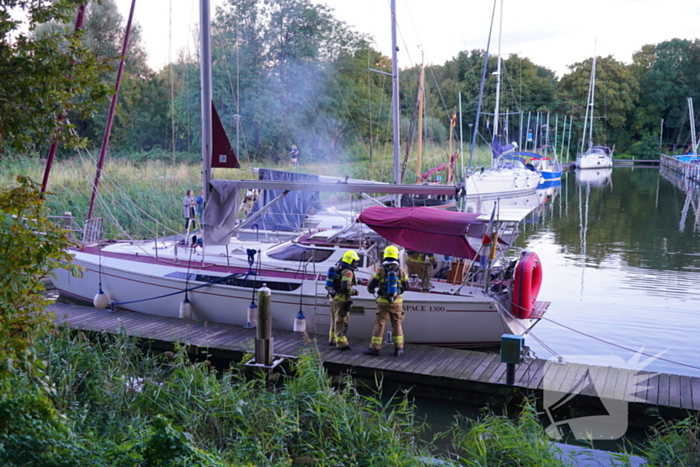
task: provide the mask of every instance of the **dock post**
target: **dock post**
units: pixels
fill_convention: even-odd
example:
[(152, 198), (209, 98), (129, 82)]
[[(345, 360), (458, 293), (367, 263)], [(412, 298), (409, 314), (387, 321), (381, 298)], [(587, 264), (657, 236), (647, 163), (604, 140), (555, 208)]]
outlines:
[(503, 334), (501, 341), (501, 347), (500, 352), (501, 362), (507, 364), (506, 373), (506, 384), (510, 386), (515, 386), (515, 373), (516, 365), (519, 365), (522, 361), (522, 357), (524, 345), (524, 337), (519, 335)]
[(271, 291), (264, 283), (263, 286), (259, 291), (259, 305), (257, 323), (257, 329), (255, 345), (255, 360), (257, 364), (260, 364), (268, 367), (272, 365), (273, 359), (273, 346), (272, 327), (271, 304)]
[(509, 363), (507, 363), (506, 374), (506, 384), (512, 387), (515, 383), (515, 364)]

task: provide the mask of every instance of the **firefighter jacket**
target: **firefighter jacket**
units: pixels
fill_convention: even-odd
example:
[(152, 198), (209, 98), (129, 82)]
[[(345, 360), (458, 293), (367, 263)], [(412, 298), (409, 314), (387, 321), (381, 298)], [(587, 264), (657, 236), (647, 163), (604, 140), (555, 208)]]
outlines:
[(337, 301), (344, 302), (351, 300), (351, 296), (357, 295), (358, 292), (354, 288), (357, 284), (354, 272), (351, 268), (343, 268), (340, 273), (340, 286), (335, 295), (333, 299)]
[(434, 267), (437, 263), (435, 256), (431, 253), (425, 253), (413, 251), (407, 255), (407, 262), (431, 263)]

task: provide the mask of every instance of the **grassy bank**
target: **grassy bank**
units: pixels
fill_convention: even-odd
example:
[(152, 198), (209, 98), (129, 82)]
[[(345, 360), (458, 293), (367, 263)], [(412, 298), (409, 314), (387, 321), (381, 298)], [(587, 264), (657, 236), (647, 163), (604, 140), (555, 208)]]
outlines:
[[(108, 158), (102, 175), (93, 217), (104, 217), (105, 237), (121, 239), (130, 238), (149, 238), (182, 232), (184, 223), (181, 202), (186, 190), (191, 188), (196, 195), (201, 187), (201, 166), (196, 156), (181, 156), (174, 159), (168, 154), (154, 154), (149, 156), (139, 155), (112, 156)], [(80, 224), (87, 216), (95, 173), (96, 155), (82, 154), (54, 163), (48, 185), (47, 207), (54, 216), (70, 212)], [(361, 157), (351, 162), (326, 163), (302, 162), (295, 170), (290, 164), (249, 163), (244, 168), (236, 170), (214, 169), (214, 177), (221, 179), (244, 179), (253, 177), (252, 165), (282, 170), (294, 170), (305, 173), (375, 180), (390, 181), (394, 175), (391, 148), (385, 148), (374, 155), (373, 161)], [(45, 165), (43, 161), (35, 156), (2, 161), (5, 169), (0, 173), (0, 186), (12, 186), (17, 175), (27, 175), (37, 182), (42, 180)], [(423, 170), (443, 163), (446, 156), (437, 149), (425, 152)], [(415, 160), (407, 164), (405, 180), (409, 184), (415, 180)], [(480, 160), (490, 156), (480, 151)]]
[(192, 364), (184, 353), (145, 356), (129, 337), (103, 335), (96, 339), (63, 330), (40, 342), (37, 348), (48, 374), (43, 384), (16, 373), (6, 384), (0, 400), (0, 459), (3, 465), (83, 465), (128, 466), (151, 465), (312, 466), (426, 466), (425, 459), (440, 458), (454, 465), (474, 466), (481, 465), (559, 466), (532, 409), (525, 412), (517, 422), (488, 414), (479, 424), (462, 419), (448, 432), (437, 435), (451, 441), (451, 453), (436, 453), (432, 442), (419, 441), (424, 426), (415, 419), (413, 407), (407, 397), (397, 397), (387, 402), (377, 395), (364, 396), (356, 392), (349, 378), (334, 385), (324, 370), (313, 347), (293, 366), (294, 377), (285, 377), (271, 390), (263, 380), (243, 377), (240, 364), (227, 369), (215, 369), (207, 362)]
[[(16, 371), (9, 379), (0, 380), (0, 464), (9, 466), (32, 465), (70, 466), (79, 465), (116, 466), (413, 466), (435, 465), (472, 467), (483, 466), (557, 467), (570, 465), (557, 456), (532, 407), (527, 404), (516, 419), (485, 412), (478, 421), (456, 416), (452, 427), (428, 441), (421, 435), (428, 426), (416, 419), (414, 407), (407, 395), (396, 395), (388, 401), (378, 394), (361, 395), (348, 377), (334, 382), (325, 372), (313, 345), (292, 367), (292, 375), (282, 377), (270, 388), (263, 379), (244, 376), (241, 363), (227, 368), (216, 368), (209, 362), (192, 363), (184, 352), (145, 355), (133, 340), (124, 336), (101, 335), (92, 337), (63, 329), (40, 341), (35, 348), (45, 365), (46, 377), (40, 381)], [(653, 431), (645, 455), (656, 466), (698, 465), (699, 454), (697, 439), (700, 429), (696, 418), (677, 423), (660, 425)], [(629, 465), (624, 454), (618, 455), (618, 466)]]

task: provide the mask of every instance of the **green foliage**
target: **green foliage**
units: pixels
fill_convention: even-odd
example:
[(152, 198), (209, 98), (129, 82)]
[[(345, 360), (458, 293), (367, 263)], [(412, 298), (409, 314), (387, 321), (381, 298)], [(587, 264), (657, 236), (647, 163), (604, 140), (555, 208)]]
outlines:
[(661, 467), (687, 467), (700, 465), (700, 422), (695, 415), (674, 423), (661, 422), (653, 428), (648, 448), (644, 448), (644, 454), (650, 465)]
[(99, 465), (99, 462), (93, 462), (93, 458), (99, 458), (86, 450), (79, 442), (71, 431), (69, 421), (55, 410), (51, 401), (43, 391), (27, 386), (16, 385), (10, 390), (4, 391), (0, 396), (0, 463), (7, 467), (36, 465), (58, 467), (72, 467), (78, 465)]
[(630, 151), (636, 158), (651, 160), (658, 160), (662, 151), (659, 146), (659, 138), (658, 134), (649, 134), (651, 135), (646, 135), (638, 142), (631, 146)]
[[(57, 128), (67, 130), (74, 127), (67, 120), (58, 118), (68, 112), (83, 117), (90, 115), (96, 103), (107, 95), (108, 89), (97, 81), (100, 68), (104, 66), (82, 43), (80, 34), (75, 35), (70, 27), (59, 27), (40, 35), (34, 33), (38, 24), (52, 21), (65, 24), (74, 16), (82, 0), (41, 0), (33, 1), (20, 0), (10, 2), (15, 11), (26, 13), (25, 23), (13, 19), (9, 9), (3, 7), (0, 11), (0, 113), (0, 154), (8, 147), (18, 151), (27, 151), (33, 149), (36, 143), (49, 141)], [(80, 146), (86, 142), (67, 131), (55, 134), (60, 142), (74, 146)]]
[(563, 465), (562, 461), (556, 457), (551, 441), (538, 421), (536, 410), (533, 405), (526, 403), (517, 419), (513, 420), (505, 416), (500, 416), (488, 411), (480, 420), (471, 423), (464, 420), (457, 422), (450, 433), (453, 437), (453, 441), (460, 464), (469, 467), (508, 465), (527, 467), (559, 467)]
[(19, 176), (17, 180), (17, 187), (0, 189), (0, 281), (3, 285), (0, 289), (0, 378), (17, 367), (30, 367), (38, 364), (33, 351), (34, 341), (47, 333), (52, 327), (52, 317), (44, 312), (46, 300), (40, 293), (45, 289), (40, 280), (56, 268), (70, 269), (68, 262), (72, 256), (65, 250), (70, 244), (65, 231), (50, 221), (46, 215), (43, 198), (37, 185), (28, 178)]
[(39, 353), (47, 362), (47, 373), (54, 389), (51, 398), (57, 410), (64, 414), (68, 439), (84, 439), (83, 445), (92, 452), (102, 452), (109, 465), (235, 465), (266, 466), (299, 465), (367, 465), (420, 466), (417, 457), (431, 455), (427, 447), (416, 443), (422, 427), (414, 421), (412, 405), (404, 397), (384, 402), (377, 396), (364, 397), (358, 394), (348, 379), (335, 388), (323, 368), (313, 345), (293, 367), (294, 377), (288, 377), (276, 389), (268, 389), (263, 379), (246, 379), (239, 364), (223, 373), (215, 371), (207, 362), (192, 364), (184, 352), (158, 356), (141, 354), (133, 341), (124, 336), (103, 335), (90, 339), (82, 333), (72, 334), (66, 330), (41, 343)]
[(144, 460), (137, 465), (145, 467), (164, 467), (178, 465), (193, 467), (225, 467), (225, 465), (214, 457), (193, 446), (189, 437), (180, 427), (173, 427), (167, 419), (161, 416), (156, 416), (152, 422), (153, 433), (143, 445), (136, 446), (133, 450), (139, 453)]

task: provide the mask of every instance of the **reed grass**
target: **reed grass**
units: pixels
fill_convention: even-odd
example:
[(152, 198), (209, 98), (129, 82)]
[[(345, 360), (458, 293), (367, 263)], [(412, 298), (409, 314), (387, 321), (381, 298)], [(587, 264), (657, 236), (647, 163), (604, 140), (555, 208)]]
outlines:
[[(152, 155), (134, 154), (108, 157), (101, 178), (93, 215), (104, 219), (105, 238), (118, 239), (137, 239), (167, 236), (184, 231), (184, 221), (181, 202), (187, 189), (192, 189), (196, 196), (201, 188), (201, 168), (195, 156), (178, 155), (173, 163), (171, 155), (163, 153)], [(49, 180), (46, 206), (52, 215), (61, 215), (69, 211), (81, 226), (88, 213), (97, 159), (95, 154), (81, 153), (73, 157), (54, 162)], [(265, 161), (258, 161), (261, 167), (325, 175), (383, 181), (393, 181), (393, 162), (392, 147), (378, 147), (371, 162), (368, 155), (349, 156), (350, 160), (343, 162), (334, 161), (301, 163), (297, 169), (288, 163), (272, 164)], [(45, 163), (41, 158), (17, 157), (5, 161), (0, 177), (1, 186), (12, 186), (17, 175), (26, 175), (36, 181), (42, 181)], [(444, 149), (437, 147), (427, 147), (423, 159), (423, 171), (448, 161)], [(223, 179), (246, 179), (255, 177), (251, 167), (239, 170), (215, 169), (213, 177)], [(410, 160), (407, 166), (404, 183), (414, 183), (416, 160)], [(479, 148), (476, 160), (483, 164), (491, 160), (486, 148)], [(458, 182), (461, 178), (458, 162), (455, 176)], [(447, 175), (442, 172), (443, 182)]]
[(102, 448), (148, 443), (157, 417), (163, 417), (176, 428), (186, 433), (195, 448), (212, 453), (225, 465), (276, 466), (280, 465), (371, 466), (420, 466), (420, 456), (432, 456), (428, 445), (416, 443), (422, 427), (414, 421), (412, 405), (406, 398), (383, 403), (379, 397), (360, 396), (348, 378), (335, 388), (321, 365), (316, 348), (312, 347), (293, 366), (294, 375), (274, 389), (269, 389), (264, 379), (246, 379), (239, 364), (219, 373), (206, 362), (192, 364), (182, 350), (170, 355), (143, 355), (133, 341), (124, 335), (117, 336), (101, 335), (97, 340), (63, 330), (42, 344), (40, 351), (48, 363), (47, 369), (53, 392), (51, 399), (57, 410), (65, 415), (73, 437), (85, 439)]
[[(63, 328), (37, 344), (37, 353), (46, 366), (46, 378), (38, 383), (31, 376), (16, 373), (9, 379), (0, 381), (0, 465), (88, 465), (121, 466), (153, 465), (236, 466), (416, 466), (432, 465), (478, 467), (503, 466), (542, 467), (572, 465), (569, 459), (560, 458), (542, 427), (532, 403), (526, 403), (517, 417), (500, 416), (488, 411), (475, 421), (457, 416), (452, 427), (429, 441), (421, 441), (427, 426), (418, 420), (410, 398), (401, 393), (387, 400), (381, 396), (381, 380), (378, 391), (363, 396), (348, 377), (334, 383), (325, 371), (313, 343), (292, 366), (292, 374), (282, 377), (273, 388), (264, 378), (245, 376), (242, 363), (218, 369), (208, 362), (192, 362), (182, 348), (161, 354), (144, 353), (134, 340), (124, 335), (88, 335)], [(700, 425), (695, 417), (673, 424), (667, 423), (657, 426), (644, 453), (653, 466), (698, 466), (698, 436)], [(617, 466), (630, 465), (624, 452), (616, 457)], [(438, 450), (435, 446), (439, 440), (449, 440), (449, 448)]]

